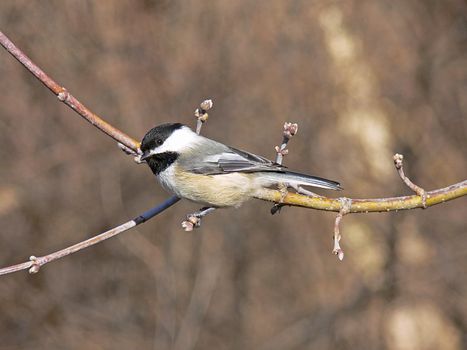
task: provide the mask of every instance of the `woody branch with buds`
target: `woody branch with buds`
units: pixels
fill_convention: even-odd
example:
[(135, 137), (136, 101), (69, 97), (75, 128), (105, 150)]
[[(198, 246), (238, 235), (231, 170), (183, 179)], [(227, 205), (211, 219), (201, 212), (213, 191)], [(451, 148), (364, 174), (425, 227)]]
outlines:
[[(319, 210), (334, 211), (338, 213), (335, 224), (334, 233), (334, 247), (333, 251), (340, 259), (344, 256), (339, 244), (341, 237), (339, 227), (343, 216), (349, 213), (357, 213), (380, 212), (425, 208), (467, 195), (467, 180), (439, 189), (431, 191), (426, 191), (415, 185), (405, 176), (402, 166), (402, 156), (396, 155), (394, 161), (402, 180), (416, 193), (415, 195), (389, 198), (365, 199), (354, 199), (332, 198), (317, 196), (297, 187), (295, 193), (272, 189), (265, 189), (256, 196), (259, 199), (276, 203), (276, 211), (283, 205), (304, 207)], [(121, 148), (138, 159), (139, 152), (139, 142), (111, 125), (92, 112), (64, 88), (51, 78), (35, 64), (0, 31), (0, 44), (29, 71), (49, 89), (56, 95), (59, 100), (71, 108), (91, 124), (118, 142)], [(0, 269), (0, 275), (28, 269), (30, 273), (37, 273), (41, 266), (90, 246), (96, 244), (147, 221), (176, 203), (180, 198), (172, 197), (161, 204), (145, 212), (134, 219), (98, 235), (69, 247), (53, 253), (40, 257), (31, 256), (29, 261)], [(277, 156), (276, 160), (279, 164), (287, 153), (286, 146), (289, 140), (297, 131), (297, 127), (291, 124), (285, 128), (288, 133), (284, 133), (282, 145), (276, 148)], [(206, 105), (202, 104), (197, 111), (197, 131), (200, 131), (202, 124), (207, 120)]]

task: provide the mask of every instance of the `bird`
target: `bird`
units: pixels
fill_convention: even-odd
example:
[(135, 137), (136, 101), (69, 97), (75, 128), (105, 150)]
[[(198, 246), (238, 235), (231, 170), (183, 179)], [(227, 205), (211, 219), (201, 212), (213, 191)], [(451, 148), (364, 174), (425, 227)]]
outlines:
[(140, 145), (140, 161), (147, 164), (164, 189), (177, 196), (204, 205), (201, 209), (192, 215), (199, 218), (218, 208), (238, 207), (261, 192), (265, 188), (285, 186), (297, 189), (300, 186), (309, 186), (334, 190), (342, 190), (339, 183), (332, 180), (291, 171), (286, 167), (261, 156), (229, 146), (198, 134), (182, 123), (164, 123), (149, 130), (144, 136)]

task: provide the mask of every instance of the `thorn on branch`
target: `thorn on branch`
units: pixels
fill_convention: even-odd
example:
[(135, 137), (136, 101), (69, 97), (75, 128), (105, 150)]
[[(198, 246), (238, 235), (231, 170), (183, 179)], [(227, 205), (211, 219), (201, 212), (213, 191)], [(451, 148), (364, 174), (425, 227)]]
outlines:
[(422, 188), (414, 184), (405, 174), (403, 168), (403, 156), (402, 154), (398, 154), (396, 153), (393, 157), (395, 167), (398, 172), (399, 175), (403, 182), (414, 192), (421, 197), (423, 208), (426, 209), (427, 207), (426, 201), (427, 199), (427, 195), (426, 191)]
[(351, 208), (352, 202), (350, 198), (343, 197), (338, 199), (341, 204), (341, 208), (335, 220), (334, 230), (334, 234), (333, 238), (334, 244), (332, 253), (337, 256), (340, 261), (342, 261), (344, 257), (344, 252), (339, 243), (342, 237), (340, 233), (340, 224), (343, 216), (349, 213)]

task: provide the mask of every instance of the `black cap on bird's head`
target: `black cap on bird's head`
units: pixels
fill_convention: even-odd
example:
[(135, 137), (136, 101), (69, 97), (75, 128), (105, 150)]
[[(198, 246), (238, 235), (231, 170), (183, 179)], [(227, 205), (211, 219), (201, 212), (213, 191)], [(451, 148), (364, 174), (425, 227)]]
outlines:
[(144, 160), (152, 156), (151, 151), (160, 146), (170, 137), (175, 130), (181, 129), (184, 125), (180, 123), (166, 123), (157, 126), (148, 131), (142, 139), (140, 149), (143, 153), (140, 160)]
[(180, 123), (167, 123), (155, 127), (147, 132), (143, 138), (141, 144), (140, 149), (143, 153), (140, 157), (140, 161), (146, 161), (148, 165), (154, 174), (158, 175), (176, 161), (179, 156), (179, 153), (186, 141), (189, 141), (189, 137), (192, 132), (189, 128)]

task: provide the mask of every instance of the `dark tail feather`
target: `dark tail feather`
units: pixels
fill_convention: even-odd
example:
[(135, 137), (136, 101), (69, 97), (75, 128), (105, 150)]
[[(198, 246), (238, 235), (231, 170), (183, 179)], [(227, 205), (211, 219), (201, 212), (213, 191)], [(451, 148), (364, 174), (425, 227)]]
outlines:
[(341, 190), (343, 189), (339, 183), (335, 181), (319, 177), (303, 174), (289, 171), (285, 171), (285, 175), (293, 181), (297, 181), (299, 184), (317, 187), (328, 189), (337, 190)]

